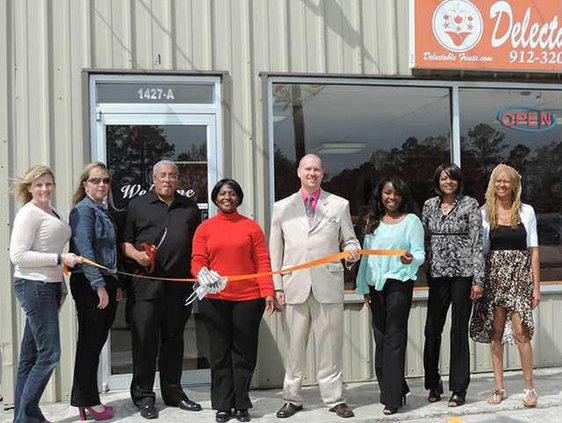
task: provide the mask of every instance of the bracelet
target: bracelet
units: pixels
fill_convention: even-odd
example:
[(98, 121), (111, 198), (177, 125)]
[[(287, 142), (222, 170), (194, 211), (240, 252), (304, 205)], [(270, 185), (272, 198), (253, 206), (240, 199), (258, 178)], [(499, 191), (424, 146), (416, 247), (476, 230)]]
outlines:
[(61, 254), (57, 254), (57, 265), (61, 265), (62, 263), (62, 256)]

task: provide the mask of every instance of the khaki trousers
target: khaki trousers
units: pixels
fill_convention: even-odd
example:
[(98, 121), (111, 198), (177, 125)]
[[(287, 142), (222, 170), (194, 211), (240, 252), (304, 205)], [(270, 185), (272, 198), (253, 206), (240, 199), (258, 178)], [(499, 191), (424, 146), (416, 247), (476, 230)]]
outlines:
[(313, 333), (315, 358), (317, 365), (317, 378), (322, 399), (329, 408), (344, 402), (343, 393), (342, 360), (343, 330), (343, 303), (319, 303), (311, 293), (307, 300), (300, 304), (287, 304), (285, 312), (286, 333), (288, 338), (289, 349), (287, 359), (283, 393), (285, 401), (300, 406), (303, 402), (301, 392), (302, 382), (306, 364), (306, 350), (311, 328)]

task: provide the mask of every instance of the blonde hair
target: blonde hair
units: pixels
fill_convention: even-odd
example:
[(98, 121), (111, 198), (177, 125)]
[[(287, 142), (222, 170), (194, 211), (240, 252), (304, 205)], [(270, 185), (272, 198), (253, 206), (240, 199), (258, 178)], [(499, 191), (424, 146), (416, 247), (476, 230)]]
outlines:
[[(73, 207), (85, 197), (86, 195), (84, 184), (89, 178), (90, 173), (93, 169), (97, 168), (105, 172), (109, 175), (107, 167), (103, 162), (96, 161), (86, 164), (80, 176), (79, 182), (77, 187), (72, 197), (71, 206)], [(108, 195), (108, 202), (111, 207), (115, 208), (113, 202), (112, 194), (110, 188)]]
[(24, 204), (30, 202), (33, 198), (31, 193), (29, 190), (33, 182), (41, 177), (46, 175), (50, 175), (55, 183), (55, 179), (54, 174), (51, 168), (45, 165), (35, 165), (27, 171), (23, 177), (18, 179), (14, 185), (13, 190), (19, 200)]
[(485, 196), (485, 200), (484, 209), (490, 224), (491, 229), (496, 229), (498, 226), (497, 199), (495, 186), (498, 175), (502, 172), (506, 172), (510, 176), (512, 192), (512, 201), (510, 221), (510, 225), (514, 230), (520, 222), (519, 210), (521, 205), (521, 195), (522, 189), (521, 180), (521, 176), (513, 167), (503, 164), (498, 164), (493, 170), (491, 174)]

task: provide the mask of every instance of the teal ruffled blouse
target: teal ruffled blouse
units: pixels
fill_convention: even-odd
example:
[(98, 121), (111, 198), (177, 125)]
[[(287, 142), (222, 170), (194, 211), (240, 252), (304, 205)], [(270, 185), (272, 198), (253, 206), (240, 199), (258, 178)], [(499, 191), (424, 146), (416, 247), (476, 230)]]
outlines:
[(416, 280), (419, 268), (425, 261), (424, 236), (424, 229), (420, 220), (415, 214), (407, 214), (403, 220), (395, 224), (387, 224), (381, 221), (374, 233), (365, 235), (364, 249), (375, 249), (407, 250), (413, 255), (413, 262), (408, 265), (402, 264), (399, 256), (369, 256), (363, 255), (356, 280), (356, 294), (369, 294), (369, 286), (373, 286), (375, 290), (382, 291), (387, 279), (394, 279), (402, 281)]

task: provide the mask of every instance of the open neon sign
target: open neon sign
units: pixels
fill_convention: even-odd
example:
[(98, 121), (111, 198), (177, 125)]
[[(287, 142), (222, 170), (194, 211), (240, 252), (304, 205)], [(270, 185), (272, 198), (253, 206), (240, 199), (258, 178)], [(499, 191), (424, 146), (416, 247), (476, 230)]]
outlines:
[(556, 116), (552, 113), (532, 108), (520, 107), (518, 108), (508, 108), (498, 111), (496, 117), (497, 121), (503, 126), (510, 129), (521, 131), (544, 131), (556, 127)]

